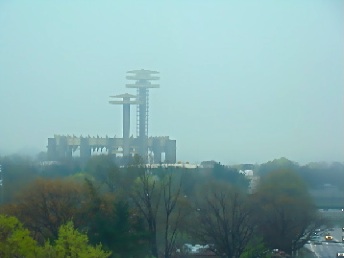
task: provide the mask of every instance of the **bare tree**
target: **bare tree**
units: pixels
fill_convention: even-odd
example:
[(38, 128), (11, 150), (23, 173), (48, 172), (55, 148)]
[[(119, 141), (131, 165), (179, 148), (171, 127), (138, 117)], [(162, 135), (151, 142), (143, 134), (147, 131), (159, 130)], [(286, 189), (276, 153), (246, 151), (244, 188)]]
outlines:
[(148, 169), (147, 169), (142, 165), (138, 165), (137, 170), (139, 173), (138, 180), (135, 185), (131, 196), (133, 201), (139, 210), (143, 215), (148, 225), (149, 236), (149, 240), (151, 252), (152, 256), (158, 257), (157, 236), (157, 215), (160, 203), (161, 197), (161, 192), (163, 188), (159, 187), (158, 179), (150, 174)]
[(198, 225), (196, 229), (197, 236), (205, 244), (209, 244), (211, 249), (217, 254), (222, 257), (237, 258), (241, 255), (252, 238), (254, 231), (254, 227), (251, 222), (252, 216), (252, 209), (250, 205), (246, 194), (234, 188), (227, 184), (213, 183), (202, 189), (201, 199), (198, 203), (197, 212), (198, 210)]
[[(176, 248), (176, 240), (181, 221), (184, 215), (182, 207), (179, 204), (178, 206), (181, 193), (181, 188), (182, 182), (180, 179), (176, 188), (174, 188), (173, 180), (173, 176), (169, 173), (166, 177), (163, 183), (163, 191), (164, 213), (164, 224), (165, 228), (164, 233), (164, 258), (170, 258), (173, 252)], [(175, 215), (173, 219), (172, 215)]]

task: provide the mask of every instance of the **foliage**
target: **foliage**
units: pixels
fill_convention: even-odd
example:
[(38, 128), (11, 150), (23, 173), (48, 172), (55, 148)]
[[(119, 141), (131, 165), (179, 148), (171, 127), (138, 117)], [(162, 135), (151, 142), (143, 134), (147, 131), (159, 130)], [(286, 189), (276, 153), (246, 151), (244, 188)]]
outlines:
[(272, 256), (271, 255), (268, 248), (266, 246), (263, 239), (261, 237), (257, 236), (254, 236), (249, 242), (247, 246), (244, 251), (240, 257), (241, 258), (257, 258), (255, 257), (264, 258), (269, 258)]
[(85, 170), (89, 172), (98, 182), (107, 186), (107, 190), (111, 192), (114, 192), (117, 186), (119, 177), (119, 170), (111, 156), (107, 155), (101, 155), (97, 156), (94, 156), (90, 158), (88, 162)]
[(20, 192), (16, 199), (15, 203), (6, 207), (6, 212), (19, 218), (30, 231), (32, 232), (36, 239), (42, 242), (49, 238), (56, 238), (60, 226), (73, 218), (77, 223), (80, 216), (81, 205), (83, 202), (83, 191), (81, 185), (71, 181), (38, 179), (30, 184), (27, 188)]
[(212, 170), (212, 177), (217, 180), (224, 182), (227, 182), (238, 187), (245, 189), (247, 189), (249, 184), (249, 181), (243, 174), (239, 173), (237, 169), (229, 167), (227, 167), (218, 163), (214, 163), (214, 167)]
[(84, 211), (85, 217), (85, 221), (84, 226), (87, 230), (91, 243), (95, 244), (101, 242), (105, 248), (116, 253), (116, 257), (122, 257), (124, 258), (134, 256), (140, 257), (146, 251), (147, 247), (146, 232), (140, 217), (133, 216), (133, 211), (130, 210), (128, 202), (123, 199), (115, 199), (110, 196), (102, 194), (99, 191), (90, 180), (86, 179), (86, 183), (88, 191), (88, 196)]
[(2, 171), (3, 183), (4, 202), (7, 203), (12, 202), (15, 197), (16, 193), (25, 187), (29, 183), (36, 179), (39, 175), (39, 172), (35, 164), (31, 159), (27, 157), (23, 157), (16, 155), (1, 158)]
[(275, 159), (259, 166), (258, 173), (260, 176), (264, 176), (272, 172), (280, 170), (290, 170), (298, 173), (311, 189), (316, 189), (323, 188), (324, 184), (330, 184), (339, 188), (340, 189), (344, 189), (344, 163), (336, 162), (331, 163), (319, 162), (313, 162), (302, 166), (298, 164), (283, 157), (284, 158)]
[(77, 231), (74, 227), (72, 222), (68, 222), (67, 224), (60, 226), (58, 234), (58, 238), (52, 246), (47, 241), (45, 245), (42, 249), (42, 257), (61, 258), (67, 257), (72, 258), (105, 258), (109, 257), (112, 253), (103, 251), (101, 244), (97, 245), (94, 247), (88, 244), (88, 240), (87, 235), (81, 233)]
[[(247, 168), (247, 164), (230, 167), (215, 163), (214, 167), (189, 169), (179, 167), (171, 168), (159, 167), (155, 169), (144, 166), (139, 156), (133, 157), (126, 168), (118, 167), (110, 156), (101, 155), (92, 157), (82, 173), (77, 174), (78, 162), (63, 161), (55, 166), (38, 166), (31, 160), (26, 158), (12, 157), (1, 158), (4, 174), (5, 197), (8, 204), (0, 208), (3, 213), (17, 216), (32, 233), (32, 238), (42, 243), (47, 239), (54, 241), (58, 236), (60, 226), (72, 220), (77, 228), (86, 232), (90, 243), (94, 245), (101, 243), (104, 250), (112, 250), (112, 258), (144, 257), (148, 254), (161, 254), (169, 258), (173, 252), (187, 242), (198, 244), (201, 239), (203, 244), (216, 243), (216, 249), (227, 253), (235, 252), (235, 256), (242, 252), (242, 257), (263, 256), (267, 248), (278, 248), (288, 252), (299, 248), (308, 238), (313, 228), (318, 227), (320, 222), (306, 186), (321, 188), (325, 183), (342, 188), (344, 167), (343, 163), (314, 163), (303, 166), (283, 158), (260, 165), (259, 172), (262, 176), (256, 193), (250, 196), (244, 193), (247, 189), (248, 180), (237, 169)], [(44, 248), (35, 249), (38, 258), (40, 249), (46, 251), (42, 257), (56, 257), (56, 242), (52, 245), (47, 242)], [(69, 180), (36, 179), (39, 176), (61, 178), (68, 176)], [(247, 237), (240, 238), (240, 230), (249, 229)], [(255, 228), (246, 225), (259, 226), (260, 230), (251, 235)], [(198, 193), (197, 189), (199, 185), (205, 185)], [(13, 192), (20, 192), (15, 199)], [(82, 238), (70, 238), (72, 242)], [(222, 243), (218, 244), (221, 237)]]
[(324, 184), (329, 184), (335, 186), (339, 189), (344, 189), (344, 163), (334, 162), (330, 164), (324, 163), (311, 163), (306, 165), (299, 168), (299, 173), (301, 177), (305, 180), (310, 188), (315, 189), (322, 189), (324, 186)]
[(41, 177), (52, 179), (62, 178), (73, 175), (80, 171), (80, 165), (78, 160), (71, 159), (67, 159), (57, 163), (44, 165), (44, 162), (43, 164), (39, 166), (39, 172)]
[(261, 182), (256, 192), (257, 215), (256, 219), (265, 242), (269, 248), (277, 248), (286, 252), (290, 253), (304, 245), (309, 238), (312, 231), (317, 227), (319, 222), (316, 211), (305, 184), (294, 172), (286, 170), (281, 170), (270, 173), (261, 179)]
[(142, 169), (138, 166), (139, 160), (139, 156), (132, 158), (134, 163), (126, 168), (120, 168), (117, 166), (113, 157), (106, 155), (93, 156), (90, 160), (89, 160), (85, 169), (87, 174), (100, 186), (100, 190), (103, 192), (115, 193), (117, 195), (128, 195), (129, 190), (134, 181), (138, 175), (138, 170)]
[(0, 215), (0, 257), (5, 258), (20, 257), (33, 258), (38, 256), (38, 250), (36, 241), (30, 236), (30, 232), (26, 229), (24, 229), (22, 223), (16, 218), (12, 216)]
[(264, 176), (272, 172), (280, 170), (286, 170), (297, 171), (297, 170), (299, 166), (298, 164), (292, 161), (291, 161), (284, 157), (282, 157), (278, 159), (275, 159), (266, 163), (260, 165), (259, 168), (258, 173), (260, 176)]

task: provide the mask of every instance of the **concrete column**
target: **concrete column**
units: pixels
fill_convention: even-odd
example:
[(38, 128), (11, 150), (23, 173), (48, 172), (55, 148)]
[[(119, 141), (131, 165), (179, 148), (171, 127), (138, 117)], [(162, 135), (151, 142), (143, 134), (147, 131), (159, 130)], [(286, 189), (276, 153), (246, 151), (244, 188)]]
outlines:
[(145, 88), (140, 88), (139, 91), (139, 102), (140, 100), (139, 109), (139, 137), (145, 137), (146, 135), (146, 120), (147, 122), (146, 114), (147, 102), (146, 104), (147, 94), (147, 89)]
[(176, 140), (169, 140), (166, 142), (165, 155), (165, 161), (169, 163), (176, 163)]
[(161, 148), (157, 147), (159, 146), (154, 146), (153, 150), (154, 156), (154, 163), (156, 164), (160, 164), (161, 162), (161, 155), (162, 151), (161, 153)]
[(57, 146), (57, 156), (59, 159), (62, 158), (66, 158), (68, 150), (67, 139), (67, 137), (66, 136), (62, 136), (59, 138), (59, 142)]
[(82, 164), (85, 165), (91, 156), (91, 147), (90, 149), (88, 138), (86, 138), (80, 137), (80, 159)]
[(130, 104), (123, 104), (123, 156), (129, 156), (130, 150), (129, 133), (130, 135)]
[(47, 154), (48, 160), (52, 161), (57, 160), (57, 156), (56, 143), (56, 139), (54, 138), (48, 138)]

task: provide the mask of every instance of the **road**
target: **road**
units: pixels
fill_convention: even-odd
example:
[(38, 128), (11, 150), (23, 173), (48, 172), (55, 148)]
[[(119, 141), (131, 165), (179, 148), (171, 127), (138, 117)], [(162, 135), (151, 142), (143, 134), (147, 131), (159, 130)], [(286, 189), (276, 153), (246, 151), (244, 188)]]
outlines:
[[(333, 231), (329, 231), (334, 238), (333, 241), (327, 241), (323, 240), (322, 244), (318, 244), (316, 245), (312, 242), (304, 246), (309, 249), (314, 253), (316, 257), (321, 258), (329, 258), (338, 257), (336, 256), (338, 252), (344, 252), (344, 242), (342, 242), (342, 238), (343, 234), (341, 228), (334, 228), (334, 230)], [(324, 236), (321, 237), (324, 239)]]

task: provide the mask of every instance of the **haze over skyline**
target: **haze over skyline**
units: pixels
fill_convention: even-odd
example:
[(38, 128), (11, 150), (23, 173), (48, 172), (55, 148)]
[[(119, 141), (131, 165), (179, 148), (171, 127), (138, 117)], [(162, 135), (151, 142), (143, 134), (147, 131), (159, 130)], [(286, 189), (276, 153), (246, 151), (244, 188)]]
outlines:
[[(0, 138), (0, 156), (26, 149), (46, 151), (47, 139), (55, 134), (83, 136), (122, 137), (122, 107), (108, 104), (109, 96), (127, 93), (135, 94), (134, 90), (125, 88), (127, 71), (139, 69), (160, 71), (160, 89), (150, 89), (149, 136), (169, 136), (177, 141), (177, 160), (195, 162), (206, 160), (216, 160), (224, 164), (247, 163), (262, 163), (282, 156), (301, 163), (316, 161), (344, 161), (344, 0), (323, 1), (318, 0), (290, 1), (87, 1), (11, 1), (5, 0), (0, 2), (0, 101), (1, 115)], [(135, 135), (135, 107), (132, 111), (131, 134)]]

